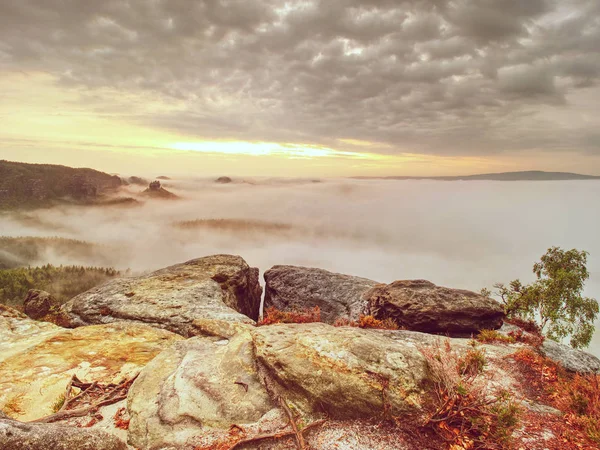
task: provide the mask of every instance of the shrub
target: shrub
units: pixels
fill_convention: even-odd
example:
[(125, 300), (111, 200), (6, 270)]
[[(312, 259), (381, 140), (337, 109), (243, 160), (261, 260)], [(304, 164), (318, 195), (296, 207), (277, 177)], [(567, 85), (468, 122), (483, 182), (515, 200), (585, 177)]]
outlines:
[(569, 425), (582, 431), (593, 442), (600, 444), (600, 374), (571, 374), (554, 362), (529, 349), (521, 349), (511, 357), (525, 366), (533, 373), (527, 380), (528, 384), (537, 384), (553, 405), (565, 414), (565, 420)]
[(520, 329), (518, 330), (509, 332), (508, 335), (512, 338), (517, 342), (524, 343), (538, 349), (544, 344), (545, 338), (543, 335), (527, 333)]
[(478, 448), (497, 449), (506, 448), (511, 437), (519, 422), (520, 409), (506, 390), (493, 390), (489, 385), (489, 380), (482, 374), (487, 361), (484, 352), (476, 346), (476, 343), (462, 356), (453, 350), (448, 339), (443, 346), (439, 345), (429, 348), (420, 349), (426, 359), (431, 380), (434, 385), (434, 394), (432, 398), (431, 412), (425, 424), (444, 439), (448, 443), (450, 448)]
[(556, 406), (565, 413), (569, 422), (583, 430), (590, 439), (596, 443), (600, 444), (600, 375), (596, 374), (585, 374), (587, 375), (575, 374), (577, 375), (560, 380), (556, 387), (554, 395)]
[(334, 322), (334, 326), (339, 327), (347, 326), (352, 327), (356, 327), (366, 329), (373, 329), (396, 330), (401, 328), (392, 320), (394, 319), (387, 318), (383, 320), (378, 319), (371, 315), (360, 315), (359, 320), (357, 321), (352, 321), (348, 319), (338, 319)]
[(274, 307), (270, 307), (265, 310), (263, 317), (259, 322), (259, 325), (268, 325), (280, 323), (304, 323), (321, 322), (321, 312), (319, 307), (315, 306), (314, 308), (300, 311), (281, 311)]
[(515, 343), (515, 338), (509, 335), (505, 335), (495, 330), (487, 330), (485, 329), (480, 331), (476, 338), (478, 342), (487, 343)]
[(518, 317), (510, 317), (506, 319), (505, 318), (505, 322), (516, 326), (520, 328), (529, 333), (537, 335), (542, 336), (542, 331), (538, 324), (533, 320), (526, 320), (522, 318)]

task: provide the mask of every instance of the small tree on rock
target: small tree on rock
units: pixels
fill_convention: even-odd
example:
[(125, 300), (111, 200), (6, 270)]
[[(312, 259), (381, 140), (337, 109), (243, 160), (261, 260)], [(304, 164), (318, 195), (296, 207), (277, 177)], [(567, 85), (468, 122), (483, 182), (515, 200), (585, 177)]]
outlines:
[[(582, 296), (585, 283), (590, 276), (586, 266), (588, 253), (574, 249), (566, 251), (554, 246), (542, 256), (540, 261), (534, 264), (533, 271), (537, 279), (532, 284), (524, 285), (518, 280), (511, 281), (508, 286), (501, 284), (493, 285), (496, 289), (495, 293), (503, 302), (508, 317), (516, 317), (538, 320), (542, 331), (548, 338), (558, 341), (570, 336), (570, 345), (575, 348), (588, 347), (594, 332), (594, 322), (599, 312), (598, 300)], [(483, 290), (485, 294), (490, 294), (490, 290)]]

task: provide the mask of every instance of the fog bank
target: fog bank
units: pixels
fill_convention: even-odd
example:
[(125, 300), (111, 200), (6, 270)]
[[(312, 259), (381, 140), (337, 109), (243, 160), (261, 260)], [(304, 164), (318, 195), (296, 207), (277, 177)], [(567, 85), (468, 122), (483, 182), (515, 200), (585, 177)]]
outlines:
[[(117, 268), (144, 271), (215, 253), (239, 254), (263, 272), (275, 264), (312, 266), (387, 282), (399, 279), (423, 278), (440, 285), (476, 290), (516, 278), (529, 283), (533, 278), (532, 265), (551, 245), (590, 251), (589, 266), (591, 277), (587, 285), (587, 295), (600, 299), (600, 241), (598, 237), (600, 181), (535, 182), (334, 180), (255, 180), (219, 185), (209, 180), (174, 180), (165, 182), (165, 187), (183, 198), (177, 201), (150, 200), (137, 207), (68, 207), (0, 216), (0, 236), (57, 236), (99, 243), (98, 264), (110, 263)], [(38, 262), (90, 264), (72, 257), (66, 258), (49, 252)], [(600, 336), (597, 332), (590, 350), (600, 357)], [(198, 221), (183, 227), (175, 224), (187, 221)]]

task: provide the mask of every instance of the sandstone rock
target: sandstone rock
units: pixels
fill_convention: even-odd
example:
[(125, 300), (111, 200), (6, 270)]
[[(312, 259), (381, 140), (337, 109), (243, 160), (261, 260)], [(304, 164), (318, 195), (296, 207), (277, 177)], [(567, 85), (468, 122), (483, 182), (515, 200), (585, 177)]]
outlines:
[(547, 357), (560, 364), (569, 371), (583, 373), (600, 373), (600, 360), (595, 356), (580, 350), (574, 349), (569, 346), (558, 343), (546, 338), (540, 350)]
[(24, 301), (24, 311), (31, 319), (40, 319), (59, 308), (60, 304), (52, 295), (45, 291), (30, 289)]
[(367, 302), (364, 296), (377, 282), (363, 278), (329, 272), (321, 269), (292, 266), (275, 266), (263, 274), (266, 283), (265, 292), (265, 308), (272, 306), (280, 310), (301, 310), (318, 306), (321, 310), (321, 321), (328, 323), (334, 323), (338, 318), (356, 320), (362, 314), (367, 313)]
[(258, 279), (258, 269), (250, 268), (240, 256), (216, 255), (194, 260), (180, 264), (140, 277), (116, 279), (80, 295), (63, 305), (61, 312), (66, 326), (74, 327), (91, 324), (131, 321), (145, 323), (172, 331), (185, 336), (197, 335), (192, 324), (195, 319), (212, 319), (253, 324), (258, 317), (262, 291)]
[(365, 418), (381, 415), (384, 409), (383, 396), (392, 412), (396, 415), (418, 410), (420, 406), (421, 383), (426, 379), (426, 360), (416, 347), (395, 341), (391, 332), (379, 330), (366, 330), (348, 327), (334, 327), (321, 323), (262, 326), (253, 331), (256, 357), (275, 382), (284, 389), (285, 398), (298, 410), (309, 416), (315, 413), (324, 413), (333, 418)]
[(470, 291), (440, 287), (428, 281), (422, 280), (407, 280), (405, 281), (396, 281), (388, 285), (381, 285), (374, 287), (367, 295), (371, 314), (378, 318), (392, 318), (397, 324), (410, 330), (432, 333), (466, 334), (475, 333), (483, 329), (497, 329), (502, 326), (504, 315), (503, 308), (499, 303), (492, 299)]
[(260, 383), (253, 355), (252, 340), (248, 331), (242, 331), (229, 340), (212, 337), (196, 337), (177, 343), (154, 359), (141, 373), (129, 392), (128, 407), (131, 418), (129, 430), (129, 444), (139, 448), (164, 448), (172, 445), (178, 448), (192, 448), (198, 444), (198, 439), (206, 439), (209, 435), (216, 441), (227, 437), (231, 426), (235, 424), (250, 429), (248, 425), (259, 422), (275, 407), (264, 386)]
[(154, 198), (161, 199), (172, 200), (180, 198), (171, 192), (163, 188), (160, 181), (156, 180), (149, 184), (149, 186), (142, 194), (146, 196)]
[(53, 424), (36, 424), (22, 423), (12, 420), (8, 420), (0, 418), (0, 449), (6, 450), (127, 450), (127, 444), (115, 437), (101, 431), (82, 428), (75, 428)]
[(0, 409), (15, 419), (27, 421), (39, 419), (52, 413), (54, 405), (64, 393), (67, 384), (74, 373), (79, 379), (92, 382), (111, 383), (122, 381), (138, 373), (143, 366), (174, 341), (182, 339), (178, 335), (144, 325), (123, 323), (85, 327), (73, 330), (61, 328), (49, 323), (37, 322), (4, 309), (0, 314), (0, 340), (2, 347), (0, 354)]

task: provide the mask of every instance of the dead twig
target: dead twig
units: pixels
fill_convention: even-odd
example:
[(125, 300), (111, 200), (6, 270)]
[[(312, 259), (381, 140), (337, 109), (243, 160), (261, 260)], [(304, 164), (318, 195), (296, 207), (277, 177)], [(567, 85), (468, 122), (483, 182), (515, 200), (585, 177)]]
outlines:
[[(112, 388), (97, 400), (90, 400), (91, 404), (73, 409), (68, 409), (73, 405), (75, 401), (80, 399), (87, 395), (100, 386), (97, 382), (87, 383), (82, 382), (74, 375), (69, 382), (66, 389), (65, 397), (65, 401), (59, 411), (51, 415), (32, 421), (30, 423), (52, 423), (72, 418), (85, 416), (91, 412), (97, 411), (101, 407), (119, 402), (126, 399), (130, 387), (137, 377), (137, 375), (117, 385), (110, 384), (100, 388), (106, 389)], [(83, 390), (80, 393), (72, 398), (67, 398), (70, 396), (73, 386)]]
[[(232, 445), (228, 450), (234, 450), (244, 445), (257, 442), (264, 440), (271, 439), (279, 439), (292, 436), (297, 434), (296, 430), (290, 430), (286, 431), (282, 431), (275, 433), (262, 434), (241, 440)], [(303, 433), (308, 430), (325, 424), (328, 420), (324, 419), (323, 420), (319, 420), (312, 423), (303, 428), (299, 433)]]
[(299, 450), (306, 450), (306, 444), (302, 434), (298, 428), (295, 417), (286, 402), (280, 395), (277, 400), (281, 406), (286, 413), (289, 419), (292, 428), (296, 437), (297, 447), (298, 445)]

